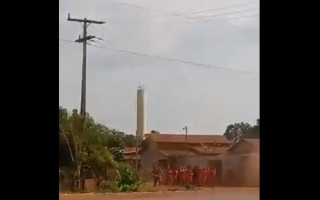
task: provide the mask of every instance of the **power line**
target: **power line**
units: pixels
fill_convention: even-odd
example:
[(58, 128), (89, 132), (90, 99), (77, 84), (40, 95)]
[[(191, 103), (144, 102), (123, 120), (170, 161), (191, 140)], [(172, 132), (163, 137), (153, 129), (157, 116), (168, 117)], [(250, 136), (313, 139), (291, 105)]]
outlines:
[(181, 14), (173, 13), (157, 9), (143, 6), (132, 4), (127, 3), (123, 2), (117, 2), (113, 1), (116, 3), (131, 7), (133, 7), (145, 10), (150, 10), (156, 12), (158, 12), (173, 16), (177, 17), (188, 18), (188, 17), (183, 14)]
[(259, 3), (260, 2), (254, 1), (255, 2), (250, 2), (242, 4), (238, 4), (230, 6), (217, 8), (208, 9), (200, 11), (189, 12), (193, 14), (206, 12), (209, 11), (223, 10), (226, 9), (240, 7), (245, 6), (247, 5)]
[(222, 16), (235, 14), (244, 13), (246, 12), (256, 10), (254, 9), (249, 9), (245, 10), (231, 12), (218, 14), (203, 16), (192, 17), (189, 19), (193, 19), (208, 18), (212, 18)]
[(143, 6), (134, 4), (132, 4), (124, 2), (112, 1), (115, 3), (121, 4), (127, 6), (133, 7), (141, 9), (153, 10), (157, 12), (161, 12), (172, 15), (186, 17), (186, 15), (190, 14), (194, 14), (201, 13), (209, 11), (222, 10), (232, 8), (240, 7), (252, 4), (256, 4), (260, 2), (256, 1), (254, 1), (241, 4), (238, 4), (230, 6), (217, 8), (208, 9), (199, 11), (194, 11), (182, 14), (173, 13), (157, 9)]
[(259, 14), (255, 14), (253, 15), (240, 16), (238, 17), (228, 18), (225, 20), (221, 20), (223, 21), (227, 21), (237, 19), (246, 18), (257, 17), (261, 15)]
[(242, 26), (236, 25), (232, 25), (231, 27), (243, 30), (244, 29), (251, 31), (258, 31), (260, 30), (252, 27)]
[(69, 42), (74, 43), (75, 41), (64, 39), (59, 38), (60, 41)]
[[(146, 7), (138, 5), (121, 2), (113, 1), (116, 3), (121, 4), (127, 6), (133, 7), (146, 10), (152, 10), (156, 12), (161, 12), (168, 15), (185, 19), (189, 21), (182, 22), (185, 23), (200, 23), (209, 21), (212, 19), (206, 19), (208, 17), (215, 17), (232, 14), (240, 13), (245, 12), (250, 10), (235, 11), (237, 12), (227, 13), (225, 13), (208, 16), (188, 16), (188, 13), (184, 14), (181, 14), (173, 13), (157, 9)], [(226, 7), (222, 7), (218, 8), (210, 9), (199, 11), (190, 12), (189, 14), (193, 14), (202, 13), (208, 11), (222, 10), (226, 9), (239, 7), (248, 5), (253, 4), (260, 3), (256, 1), (252, 2), (248, 2), (243, 4), (238, 4)], [(242, 17), (239, 18), (249, 17), (248, 18), (253, 16), (244, 16)], [(238, 17), (236, 18), (230, 18), (231, 20), (236, 19), (238, 19)], [(196, 21), (197, 19), (200, 19), (200, 20), (201, 21)], [(205, 19), (201, 19), (199, 18), (205, 18)], [(229, 21), (227, 20), (229, 19), (225, 20), (223, 21)], [(238, 25), (238, 27), (242, 27), (240, 26)], [(213, 22), (215, 21), (210, 21)]]
[[(243, 73), (253, 75), (259, 75), (259, 73), (252, 72), (248, 71), (237, 70), (235, 69), (227, 68), (219, 66), (208, 65), (206, 64), (198, 63), (190, 61), (172, 58), (163, 57), (159, 56), (154, 56), (142, 53), (126, 50), (108, 47), (98, 46), (99, 45), (90, 44), (90, 46), (92, 46), (103, 49), (120, 52), (129, 54), (141, 56), (151, 58), (173, 62), (178, 62), (195, 66), (203, 67), (208, 68), (214, 68), (222, 70), (235, 72), (238, 73)], [(59, 40), (66, 42), (72, 42), (73, 44), (73, 41), (59, 38)]]
[[(199, 23), (214, 22), (220, 22), (234, 20), (244, 18), (248, 18), (260, 16), (259, 14), (254, 14), (252, 15), (246, 15), (242, 16), (234, 17), (223, 19), (217, 19), (219, 20), (212, 19), (214, 20), (210, 19), (196, 21), (192, 21), (186, 22), (184, 23)], [(240, 25), (239, 27), (241, 27)]]

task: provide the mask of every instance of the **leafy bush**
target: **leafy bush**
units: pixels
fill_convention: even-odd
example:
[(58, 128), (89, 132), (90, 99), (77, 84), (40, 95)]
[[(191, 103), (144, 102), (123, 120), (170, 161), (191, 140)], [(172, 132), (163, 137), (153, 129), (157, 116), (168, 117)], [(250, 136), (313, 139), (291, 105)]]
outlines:
[(118, 187), (121, 192), (124, 192), (137, 191), (138, 188), (142, 183), (141, 179), (137, 176), (135, 172), (131, 166), (126, 164), (121, 164), (118, 169), (119, 173)]

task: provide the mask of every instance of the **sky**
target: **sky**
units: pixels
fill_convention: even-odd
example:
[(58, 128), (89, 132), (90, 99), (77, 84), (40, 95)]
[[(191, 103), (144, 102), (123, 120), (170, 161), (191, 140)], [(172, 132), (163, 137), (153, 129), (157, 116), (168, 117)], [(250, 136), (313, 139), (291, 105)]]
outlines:
[(88, 35), (93, 35), (104, 40), (98, 40), (87, 47), (87, 110), (96, 122), (133, 135), (136, 129), (136, 94), (137, 88), (140, 83), (144, 85), (146, 93), (146, 124), (147, 132), (154, 130), (169, 133), (183, 133), (182, 127), (187, 126), (190, 133), (199, 134), (223, 134), (229, 124), (241, 122), (247, 122), (254, 125), (259, 117), (260, 84), (259, 75), (259, 0), (99, 0), (59, 0), (59, 105), (71, 110), (80, 107), (82, 55), (82, 44), (71, 42), (79, 38), (83, 31), (81, 23), (67, 21), (68, 12), (72, 18), (85, 18), (107, 22), (102, 25), (91, 24), (88, 28)]

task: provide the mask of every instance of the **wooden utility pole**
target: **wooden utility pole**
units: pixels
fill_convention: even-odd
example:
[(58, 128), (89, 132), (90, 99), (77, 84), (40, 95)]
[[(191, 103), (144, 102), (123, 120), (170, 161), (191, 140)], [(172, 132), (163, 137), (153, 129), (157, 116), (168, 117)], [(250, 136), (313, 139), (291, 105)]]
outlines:
[(86, 113), (86, 57), (87, 41), (95, 38), (95, 36), (87, 36), (87, 27), (91, 24), (102, 24), (106, 23), (102, 21), (89, 20), (85, 18), (84, 19), (80, 19), (70, 18), (70, 14), (68, 14), (68, 21), (71, 21), (83, 23), (83, 37), (78, 39), (74, 42), (83, 43), (83, 55), (82, 72), (82, 76), (81, 95), (81, 100), (80, 115), (85, 117)]

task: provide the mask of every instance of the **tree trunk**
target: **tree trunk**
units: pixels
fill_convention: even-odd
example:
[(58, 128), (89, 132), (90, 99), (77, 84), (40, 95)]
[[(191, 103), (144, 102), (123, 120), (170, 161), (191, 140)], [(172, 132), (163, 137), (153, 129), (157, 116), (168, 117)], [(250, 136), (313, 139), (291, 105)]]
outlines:
[(78, 192), (79, 190), (80, 192), (81, 186), (81, 166), (82, 162), (77, 160), (75, 164), (76, 166), (75, 165), (74, 181), (74, 191)]

